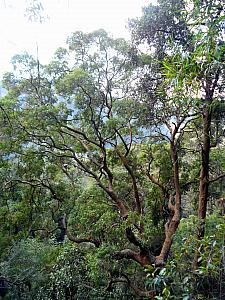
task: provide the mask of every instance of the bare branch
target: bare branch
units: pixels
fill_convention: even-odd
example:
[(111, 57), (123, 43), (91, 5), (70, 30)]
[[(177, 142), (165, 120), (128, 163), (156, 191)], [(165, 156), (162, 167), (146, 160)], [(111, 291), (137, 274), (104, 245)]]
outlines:
[(209, 181), (207, 182), (212, 183), (221, 179), (225, 177), (225, 173), (218, 175), (217, 177), (209, 180)]
[(62, 221), (63, 229), (64, 227), (67, 236), (69, 240), (70, 240), (76, 243), (82, 243), (87, 242), (92, 243), (97, 247), (99, 247), (101, 243), (100, 241), (90, 236), (89, 237), (85, 237), (81, 238), (73, 236), (69, 231), (67, 227), (66, 216), (66, 214), (64, 214)]
[(147, 174), (147, 175), (151, 182), (157, 185), (161, 190), (163, 194), (166, 199), (169, 199), (169, 193), (165, 186), (157, 179), (151, 174), (150, 173), (150, 167), (148, 167)]
[(125, 168), (130, 176), (132, 181), (132, 185), (135, 199), (137, 211), (141, 216), (142, 212), (142, 206), (141, 201), (139, 195), (138, 187), (137, 184), (137, 180), (135, 175), (126, 158), (123, 154), (121, 154), (117, 146), (116, 149), (115, 149), (119, 157)]

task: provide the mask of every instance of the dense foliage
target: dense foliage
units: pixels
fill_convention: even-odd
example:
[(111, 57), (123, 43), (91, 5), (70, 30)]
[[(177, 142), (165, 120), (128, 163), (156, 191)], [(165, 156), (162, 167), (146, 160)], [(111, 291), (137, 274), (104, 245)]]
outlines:
[(225, 14), (223, 1), (159, 0), (158, 4), (145, 7), (141, 18), (129, 22), (133, 43), (110, 37), (103, 29), (91, 33), (75, 32), (67, 40), (68, 48), (58, 48), (52, 61), (47, 66), (28, 54), (15, 55), (12, 60), (14, 72), (5, 74), (3, 84), (8, 93), (0, 99), (1, 143), (0, 194), (0, 245), (2, 250), (0, 258), (0, 297), (7, 299), (201, 299), (225, 299), (225, 251), (224, 236), (225, 188), (224, 91), (225, 85), (224, 66), (225, 44), (223, 31)]

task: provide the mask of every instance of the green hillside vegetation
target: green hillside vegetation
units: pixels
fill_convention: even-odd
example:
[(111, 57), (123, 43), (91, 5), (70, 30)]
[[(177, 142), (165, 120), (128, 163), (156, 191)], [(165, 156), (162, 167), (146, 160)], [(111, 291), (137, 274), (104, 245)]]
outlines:
[(52, 61), (47, 66), (27, 53), (15, 55), (12, 60), (14, 72), (4, 74), (3, 85), (8, 93), (0, 99), (0, 131), (1, 137), (0, 158), (0, 299), (13, 300), (126, 299), (186, 300), (191, 299), (225, 299), (225, 125), (225, 42), (224, 37), (225, 1), (209, 0), (159, 0), (157, 5), (150, 5), (144, 8), (142, 16), (128, 22), (133, 42), (113, 38), (103, 29), (89, 33), (75, 32), (67, 38), (67, 48), (58, 48)]

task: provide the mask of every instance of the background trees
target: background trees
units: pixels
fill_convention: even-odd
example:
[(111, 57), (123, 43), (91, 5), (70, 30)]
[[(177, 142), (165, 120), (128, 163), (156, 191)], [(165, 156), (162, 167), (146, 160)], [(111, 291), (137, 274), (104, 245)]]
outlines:
[[(223, 297), (224, 293), (222, 268), (224, 256), (214, 254), (214, 248), (224, 252), (223, 222), (219, 215), (224, 212), (224, 128), (220, 121), (223, 117), (223, 39), (222, 34), (223, 8), (220, 3), (212, 2), (159, 1), (158, 5), (145, 8), (141, 19), (130, 21), (134, 42), (133, 46), (122, 39), (113, 39), (103, 30), (87, 34), (77, 31), (68, 38), (68, 49), (58, 49), (52, 62), (45, 66), (27, 54), (14, 56), (13, 61), (15, 72), (5, 74), (4, 85), (8, 93), (1, 101), (1, 134), (2, 138), (1, 167), (1, 192), (2, 230), (1, 243), (4, 247), (1, 271), (12, 297), (43, 299), (82, 299), (82, 290), (86, 290), (86, 299), (125, 299), (129, 298), (182, 299), (205, 297)], [(212, 215), (209, 219), (209, 229), (205, 229), (207, 206), (210, 199)], [(19, 271), (17, 265), (22, 263), (25, 257), (30, 257), (27, 269)], [(141, 53), (137, 45), (146, 41), (145, 53)], [(220, 279), (216, 289), (212, 289), (215, 278)], [(213, 231), (210, 224), (217, 224), (218, 234)], [(39, 254), (35, 254), (35, 248), (43, 249)], [(15, 293), (17, 284), (22, 287)], [(16, 257), (10, 250), (13, 246)], [(145, 286), (146, 268), (148, 277)]]

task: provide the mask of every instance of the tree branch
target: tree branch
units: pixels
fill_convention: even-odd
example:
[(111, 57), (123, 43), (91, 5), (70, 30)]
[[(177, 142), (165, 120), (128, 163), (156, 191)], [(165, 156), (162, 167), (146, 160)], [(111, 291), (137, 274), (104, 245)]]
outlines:
[(220, 179), (225, 177), (225, 173), (218, 175), (217, 177), (209, 180), (209, 181), (207, 182), (212, 183)]
[(116, 151), (119, 157), (125, 168), (130, 176), (132, 181), (132, 185), (135, 199), (137, 211), (141, 216), (142, 213), (142, 207), (141, 200), (140, 200), (138, 188), (137, 183), (136, 177), (125, 156), (119, 151), (118, 147), (116, 147)]
[(65, 230), (66, 236), (67, 234), (68, 239), (76, 243), (80, 243), (87, 242), (92, 243), (97, 247), (99, 247), (101, 243), (100, 241), (90, 236), (88, 237), (79, 238), (74, 236), (68, 231), (66, 219), (66, 214), (64, 214), (62, 221), (62, 225)]
[(120, 283), (125, 283), (134, 291), (136, 295), (140, 297), (144, 297), (152, 299), (155, 299), (155, 295), (154, 291), (145, 291), (139, 288), (133, 284), (131, 282), (127, 275), (123, 274), (120, 275), (122, 276), (114, 279), (112, 279), (110, 280), (106, 289), (107, 290), (111, 290), (113, 284)]

